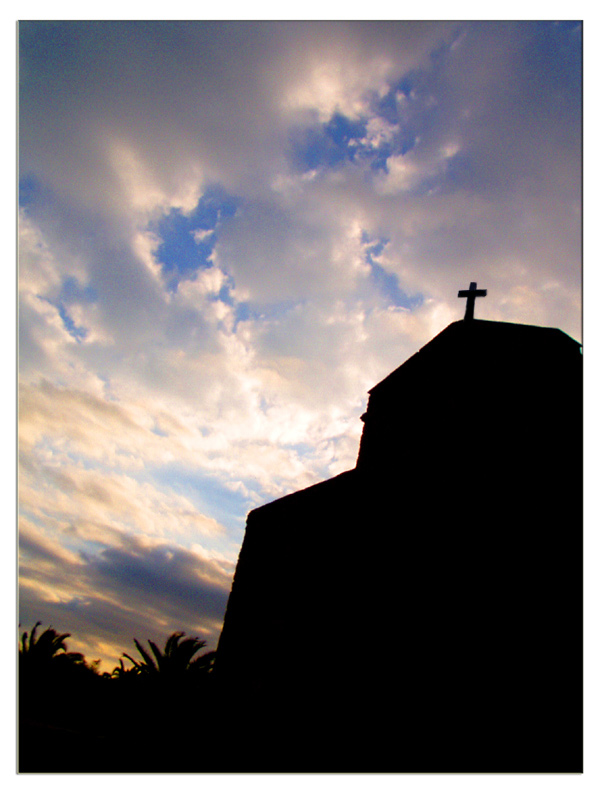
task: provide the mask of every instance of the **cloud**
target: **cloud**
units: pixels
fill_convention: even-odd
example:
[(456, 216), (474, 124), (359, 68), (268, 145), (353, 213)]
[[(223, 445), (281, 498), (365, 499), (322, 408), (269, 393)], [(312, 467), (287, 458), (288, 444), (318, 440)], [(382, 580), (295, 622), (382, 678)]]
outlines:
[(21, 551), (25, 558), (31, 558), (41, 562), (57, 565), (64, 569), (80, 564), (80, 559), (69, 550), (51, 539), (51, 537), (42, 535), (28, 520), (23, 520), (19, 532), (19, 542)]
[(123, 538), (122, 544), (104, 548), (79, 560), (76, 570), (72, 558), (59, 558), (39, 544), (40, 537), (26, 525), (21, 531), (23, 551), (20, 584), (20, 620), (23, 628), (28, 629), (38, 619), (62, 632), (72, 632), (69, 649), (82, 649), (89, 658), (103, 658), (102, 669), (109, 670), (115, 666), (117, 657), (124, 649), (131, 650), (133, 637), (163, 640), (177, 628), (206, 639), (210, 648), (216, 646), (231, 584), (234, 563), (198, 548), (190, 549), (171, 544), (143, 544), (138, 537)]

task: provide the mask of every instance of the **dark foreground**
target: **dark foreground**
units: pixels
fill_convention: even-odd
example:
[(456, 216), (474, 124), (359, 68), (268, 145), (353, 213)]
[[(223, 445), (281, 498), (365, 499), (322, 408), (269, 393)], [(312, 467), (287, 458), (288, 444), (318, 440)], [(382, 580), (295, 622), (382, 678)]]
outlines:
[(545, 739), (543, 748), (516, 719), (504, 732), (505, 749), (491, 749), (484, 720), (449, 718), (434, 725), (427, 719), (407, 727), (402, 719), (391, 719), (379, 697), (374, 708), (363, 708), (350, 701), (342, 708), (333, 706), (316, 711), (300, 690), (296, 704), (267, 709), (261, 706), (259, 696), (247, 701), (244, 708), (226, 702), (209, 678), (200, 686), (136, 685), (98, 677), (86, 685), (59, 686), (39, 685), (38, 690), (21, 699), (18, 764), (20, 773), (139, 773), (322, 772), (326, 773), (479, 772), (582, 772), (582, 741), (577, 728), (566, 747), (564, 737), (554, 750)]

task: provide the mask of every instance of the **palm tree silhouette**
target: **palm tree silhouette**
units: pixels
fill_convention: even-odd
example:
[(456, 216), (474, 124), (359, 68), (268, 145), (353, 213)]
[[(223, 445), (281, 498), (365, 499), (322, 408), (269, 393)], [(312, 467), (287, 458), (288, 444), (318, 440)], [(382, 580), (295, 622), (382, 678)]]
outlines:
[[(184, 632), (176, 631), (168, 637), (163, 652), (152, 640), (147, 641), (154, 657), (153, 659), (148, 650), (134, 637), (135, 644), (143, 660), (137, 660), (125, 652), (122, 656), (132, 662), (136, 673), (143, 676), (159, 676), (167, 678), (178, 677), (191, 672), (199, 674), (209, 671), (214, 661), (215, 653), (211, 651), (195, 658), (195, 654), (206, 645), (206, 641), (202, 640), (195, 636), (186, 638)], [(123, 663), (120, 659), (119, 675), (124, 674)]]
[(139, 671), (135, 665), (128, 669), (126, 667), (124, 663), (122, 658), (119, 658), (119, 666), (114, 667), (109, 677), (121, 679), (128, 679), (137, 675)]
[(93, 675), (99, 674), (100, 659), (88, 664), (84, 655), (79, 652), (67, 652), (66, 640), (70, 637), (70, 633), (59, 634), (54, 628), (50, 626), (38, 636), (36, 631), (41, 624), (38, 620), (30, 632), (24, 631), (19, 641), (19, 655), (20, 673), (23, 678), (29, 675), (51, 674), (56, 676)]
[(30, 661), (43, 662), (48, 661), (55, 656), (61, 651), (67, 651), (65, 640), (70, 637), (70, 633), (62, 634), (58, 634), (56, 630), (49, 626), (37, 639), (36, 636), (37, 629), (42, 623), (38, 621), (33, 627), (30, 634), (26, 631), (22, 634), (19, 647), (19, 653), (24, 656)]

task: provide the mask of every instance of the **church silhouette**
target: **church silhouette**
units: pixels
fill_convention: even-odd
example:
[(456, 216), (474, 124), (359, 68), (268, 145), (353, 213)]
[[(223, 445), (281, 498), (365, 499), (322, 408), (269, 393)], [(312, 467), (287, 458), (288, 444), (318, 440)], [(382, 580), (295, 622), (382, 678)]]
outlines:
[(582, 361), (580, 344), (557, 329), (474, 319), (473, 304), (484, 293), (471, 283), (464, 320), (455, 321), (370, 391), (356, 468), (250, 512), (214, 666), (227, 721), (222, 736), (223, 770), (270, 772), (582, 772)]

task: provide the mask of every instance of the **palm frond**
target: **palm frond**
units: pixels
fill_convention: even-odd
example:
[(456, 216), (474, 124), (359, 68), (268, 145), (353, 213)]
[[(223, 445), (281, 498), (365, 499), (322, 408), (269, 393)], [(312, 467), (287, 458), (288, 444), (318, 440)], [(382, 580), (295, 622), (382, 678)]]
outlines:
[[(69, 637), (70, 633), (59, 635), (54, 628), (48, 627), (39, 637), (35, 645), (35, 650), (37, 655), (42, 658), (51, 658), (57, 654), (61, 650), (66, 651), (65, 639)], [(32, 648), (30, 641), (30, 652)]]
[(195, 637), (190, 637), (181, 642), (180, 649), (180, 659), (185, 668), (189, 665), (196, 653), (206, 645), (206, 642)]
[(86, 660), (83, 653), (75, 652), (66, 652), (59, 655), (58, 657), (72, 663), (81, 664), (86, 664)]
[(134, 641), (138, 650), (142, 656), (146, 665), (148, 670), (154, 673), (158, 672), (158, 668), (149, 654), (140, 643), (137, 639), (134, 638)]
[(63, 650), (66, 652), (67, 648), (65, 644), (64, 645), (65, 640), (71, 636), (70, 632), (62, 635), (55, 635), (54, 641), (53, 641), (52, 645), (56, 653), (59, 650)]
[(148, 639), (148, 642), (156, 659), (157, 667), (159, 673), (163, 669), (165, 662), (165, 657), (156, 644), (152, 641)]
[(111, 674), (113, 676), (120, 676), (125, 672), (125, 668), (124, 663), (122, 658), (119, 658), (119, 666), (115, 666)]
[[(141, 671), (142, 667), (141, 663), (137, 661), (129, 655), (127, 653), (123, 653), (123, 657), (128, 659), (133, 663), (134, 667)], [(122, 668), (124, 668), (124, 665), (122, 659), (119, 659)]]
[(168, 658), (172, 657), (179, 648), (179, 640), (186, 635), (181, 631), (177, 631), (172, 634), (168, 637), (165, 647), (165, 656)]
[(30, 637), (29, 646), (30, 651), (31, 649), (35, 644), (36, 638), (36, 632), (37, 628), (42, 624), (39, 620), (34, 626), (32, 629)]
[(216, 655), (216, 651), (210, 651), (205, 653), (190, 661), (189, 668), (195, 671), (209, 671), (213, 667)]

